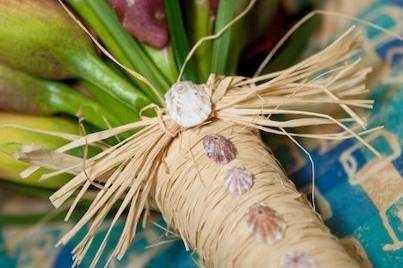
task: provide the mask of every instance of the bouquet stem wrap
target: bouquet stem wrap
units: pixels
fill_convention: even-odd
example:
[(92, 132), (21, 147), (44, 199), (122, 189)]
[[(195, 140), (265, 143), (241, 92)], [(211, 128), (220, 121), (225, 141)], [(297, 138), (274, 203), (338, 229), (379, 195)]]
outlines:
[[(336, 238), (330, 233), (321, 220), (307, 203), (305, 197), (298, 193), (293, 184), (286, 176), (274, 157), (267, 151), (256, 130), (224, 121), (216, 121), (207, 125), (185, 131), (172, 143), (165, 159), (167, 165), (161, 165), (158, 172), (155, 194), (158, 207), (169, 226), (178, 232), (188, 246), (196, 251), (206, 267), (320, 267), (359, 267), (346, 253)], [(257, 204), (264, 204), (274, 209), (282, 218), (286, 225), (283, 237), (271, 245), (257, 238), (247, 221), (249, 210)], [(238, 157), (225, 166), (213, 163), (206, 157), (201, 140), (212, 133), (219, 133), (231, 140), (237, 149)], [(254, 174), (253, 185), (248, 192), (238, 195), (230, 194), (224, 186), (224, 178), (229, 166), (240, 166)], [(317, 266), (284, 266), (294, 255), (303, 252), (304, 258), (311, 259), (312, 265), (317, 262)], [(274, 227), (272, 232), (279, 232)]]
[[(355, 137), (377, 155), (378, 153), (360, 136), (372, 130), (355, 133), (356, 129), (365, 125), (365, 121), (353, 110), (359, 108), (370, 109), (373, 101), (358, 98), (367, 91), (364, 82), (370, 68), (359, 68), (360, 59), (356, 55), (360, 47), (359, 33), (351, 28), (326, 49), (283, 71), (253, 78), (237, 77), (218, 77), (212, 74), (206, 84), (200, 86), (211, 102), (211, 112), (205, 121), (192, 127), (182, 128), (162, 109), (157, 109), (158, 116), (79, 138), (49, 154), (61, 158), (64, 154), (69, 161), (48, 164), (41, 157), (41, 166), (57, 169), (45, 177), (66, 172), (76, 175), (50, 198), (57, 208), (73, 197), (67, 220), (77, 203), (88, 190), (97, 186), (96, 195), (87, 212), (61, 240), (60, 244), (65, 244), (85, 225), (89, 224), (89, 230), (74, 250), (75, 264), (79, 264), (87, 253), (97, 231), (116, 202), (120, 206), (111, 223), (110, 231), (119, 218), (125, 218), (125, 224), (120, 238), (109, 260), (114, 257), (122, 258), (130, 244), (134, 240), (136, 227), (144, 211), (144, 220), (150, 208), (159, 209), (169, 226), (180, 235), (187, 247), (197, 251), (206, 267), (357, 267), (319, 217), (287, 178), (275, 159), (266, 149), (258, 135), (258, 130), (288, 136), (296, 143), (295, 137), (302, 137), (338, 140)], [(138, 130), (132, 136), (89, 159), (74, 159), (64, 153), (70, 149), (99, 142), (129, 130)], [(218, 135), (234, 148), (225, 164), (216, 163), (209, 157), (203, 142), (207, 135)], [(336, 119), (317, 108), (323, 104), (341, 109), (348, 116)], [(93, 260), (93, 268), (103, 251), (109, 236), (109, 231)], [(35, 161), (35, 151), (23, 156), (37, 166), (39, 161)], [(22, 175), (32, 174), (38, 167), (32, 167)], [(318, 130), (314, 133), (303, 132), (313, 126)], [(354, 128), (347, 127), (344, 122), (357, 123)], [(328, 126), (333, 126), (329, 132)]]

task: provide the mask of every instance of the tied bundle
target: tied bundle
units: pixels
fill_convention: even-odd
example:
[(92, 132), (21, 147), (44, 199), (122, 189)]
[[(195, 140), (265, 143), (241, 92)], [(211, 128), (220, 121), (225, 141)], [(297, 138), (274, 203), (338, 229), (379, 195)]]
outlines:
[[(125, 217), (125, 223), (120, 237), (108, 263), (115, 257), (122, 258), (135, 236), (135, 231), (142, 215), (145, 223), (150, 209), (159, 210), (169, 226), (179, 234), (187, 247), (196, 250), (205, 265), (213, 267), (289, 267), (296, 259), (309, 267), (358, 267), (328, 230), (303, 196), (287, 178), (275, 159), (266, 149), (258, 135), (258, 130), (286, 136), (299, 145), (295, 137), (338, 140), (355, 137), (377, 155), (379, 155), (361, 136), (375, 129), (356, 132), (357, 127), (349, 128), (346, 123), (365, 128), (365, 122), (355, 110), (372, 108), (372, 101), (357, 98), (366, 92), (365, 80), (370, 68), (360, 68), (360, 60), (357, 56), (361, 44), (358, 31), (351, 28), (324, 50), (285, 70), (252, 78), (211, 75), (203, 86), (181, 81), (174, 84), (165, 96), (165, 109), (155, 108), (156, 118), (143, 117), (141, 121), (83, 136), (53, 151), (31, 148), (20, 153), (18, 157), (35, 165), (24, 172), (23, 176), (29, 176), (41, 166), (55, 169), (44, 178), (63, 173), (74, 174), (73, 178), (50, 197), (56, 208), (74, 198), (65, 220), (68, 220), (76, 205), (90, 188), (98, 187), (97, 192), (87, 212), (61, 240), (59, 244), (66, 244), (80, 229), (89, 223), (89, 230), (73, 251), (76, 266), (83, 260), (96, 234), (112, 207), (118, 203), (119, 208), (110, 224), (109, 230), (92, 263), (94, 268), (101, 255), (113, 227), (121, 217)], [(66, 155), (67, 151), (78, 147), (99, 144), (104, 140), (128, 131), (136, 131), (130, 137), (88, 159)], [(322, 105), (340, 107), (348, 117), (338, 119), (315, 110)], [(319, 131), (305, 134), (305, 129), (313, 126)], [(57, 157), (60, 161), (51, 161)]]

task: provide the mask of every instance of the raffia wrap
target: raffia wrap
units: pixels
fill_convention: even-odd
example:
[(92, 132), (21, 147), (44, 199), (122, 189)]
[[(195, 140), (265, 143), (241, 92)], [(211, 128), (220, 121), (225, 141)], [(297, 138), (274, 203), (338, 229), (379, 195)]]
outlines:
[[(140, 130), (131, 137), (89, 159), (76, 159), (76, 165), (71, 165), (72, 157), (68, 155), (68, 166), (62, 165), (46, 177), (65, 172), (75, 174), (73, 178), (50, 198), (55, 207), (59, 207), (71, 197), (75, 196), (66, 220), (70, 216), (77, 203), (96, 181), (102, 184), (86, 214), (61, 240), (61, 244), (67, 243), (84, 225), (89, 224), (89, 229), (86, 235), (73, 251), (76, 265), (81, 262), (106, 216), (116, 202), (122, 202), (111, 223), (110, 230), (123, 215), (126, 219), (124, 229), (110, 260), (114, 257), (122, 258), (130, 244), (134, 240), (136, 228), (144, 209), (155, 208), (161, 212), (169, 227), (180, 235), (187, 247), (197, 251), (206, 267), (279, 267), (286, 253), (293, 250), (302, 251), (322, 267), (357, 267), (356, 263), (349, 257), (335, 237), (331, 235), (319, 217), (287, 178), (275, 159), (264, 146), (258, 135), (258, 130), (289, 136), (295, 143), (294, 136), (338, 140), (354, 136), (376, 153), (363, 139), (337, 120), (328, 115), (315, 112), (317, 103), (341, 107), (349, 117), (343, 119), (363, 126), (364, 122), (352, 108), (371, 108), (373, 102), (356, 97), (366, 91), (364, 82), (369, 69), (359, 69), (359, 59), (350, 59), (360, 46), (360, 40), (357, 32), (351, 29), (324, 50), (298, 64), (283, 71), (250, 79), (242, 77), (217, 77), (212, 74), (204, 87), (211, 98), (213, 111), (207, 121), (193, 128), (184, 129), (171, 120), (164, 110), (158, 110), (158, 116), (116, 128), (88, 135), (78, 139), (58, 149), (49, 155), (61, 157), (70, 149), (85, 145), (98, 143), (105, 139), (129, 130)], [(247, 225), (246, 215), (250, 207), (257, 204), (267, 204), (282, 217), (286, 225), (283, 238), (271, 245), (258, 240)], [(236, 146), (237, 158), (226, 165), (218, 165), (206, 156), (201, 144), (202, 138), (208, 134), (219, 134), (226, 137)], [(253, 176), (253, 186), (247, 193), (235, 195), (228, 192), (224, 184), (224, 172), (231, 166), (246, 168)], [(296, 133), (293, 128), (334, 125), (339, 129), (332, 133)], [(35, 154), (31, 152), (25, 159), (45, 167), (55, 168), (55, 164), (44, 161), (35, 161)], [(97, 263), (110, 233), (108, 232), (103, 243), (93, 261), (93, 267)], [(288, 119), (281, 121), (271, 118), (274, 114), (286, 115)], [(39, 167), (32, 167), (23, 174), (27, 176)]]
[[(359, 267), (347, 254), (336, 238), (329, 231), (307, 203), (305, 198), (296, 189), (292, 182), (287, 178), (274, 157), (267, 151), (256, 130), (220, 120), (216, 120), (210, 124), (182, 132), (181, 138), (173, 141), (165, 159), (168, 171), (163, 164), (158, 171), (155, 196), (159, 209), (170, 227), (177, 231), (187, 244), (198, 253), (206, 267), (279, 267), (286, 253), (293, 249), (303, 251), (323, 267)], [(270, 246), (255, 238), (248, 227), (246, 221), (248, 209), (258, 203), (264, 203), (275, 209), (285, 220), (287, 227), (284, 238)], [(205, 135), (219, 133), (233, 141), (238, 151), (238, 158), (224, 166), (214, 163), (205, 156), (201, 140)], [(228, 166), (242, 166), (254, 174), (253, 186), (249, 191), (241, 195), (234, 195), (228, 192), (224, 184), (224, 177)]]

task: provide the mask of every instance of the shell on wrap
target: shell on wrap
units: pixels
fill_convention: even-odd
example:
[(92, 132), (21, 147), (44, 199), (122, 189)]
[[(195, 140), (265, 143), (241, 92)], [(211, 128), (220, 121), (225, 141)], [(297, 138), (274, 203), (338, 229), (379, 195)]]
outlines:
[(236, 149), (232, 142), (226, 138), (220, 135), (212, 134), (214, 135), (206, 135), (203, 139), (203, 147), (207, 156), (214, 161), (219, 164), (226, 164), (235, 159), (236, 155)]
[(224, 182), (229, 192), (233, 194), (242, 194), (246, 192), (251, 188), (253, 183), (252, 174), (243, 168), (233, 167), (228, 170), (226, 175), (224, 179)]
[(313, 258), (309, 256), (304, 252), (299, 250), (294, 250), (294, 249), (286, 252), (283, 256), (281, 262), (281, 268), (319, 268), (318, 264)]
[(283, 238), (287, 226), (283, 218), (274, 210), (270, 207), (266, 205), (262, 204), (258, 204), (251, 207), (248, 212), (247, 217), (247, 222), (250, 229), (257, 239), (261, 240), (269, 245), (272, 245)]
[(212, 110), (210, 97), (207, 92), (204, 86), (195, 84), (189, 81), (182, 81), (174, 84), (165, 95), (166, 110), (171, 119), (183, 127), (192, 127), (200, 124), (207, 120)]

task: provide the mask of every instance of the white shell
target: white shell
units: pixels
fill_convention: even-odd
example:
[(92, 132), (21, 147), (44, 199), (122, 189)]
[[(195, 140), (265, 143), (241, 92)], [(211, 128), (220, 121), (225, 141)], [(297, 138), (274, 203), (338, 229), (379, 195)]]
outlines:
[(281, 266), (281, 268), (319, 268), (319, 266), (317, 262), (311, 257), (307, 255), (306, 254), (305, 252), (298, 250), (290, 250), (282, 257)]
[(228, 170), (226, 175), (224, 179), (224, 182), (229, 192), (233, 194), (242, 194), (248, 191), (251, 187), (253, 182), (252, 179), (252, 174), (247, 171), (247, 170), (240, 168), (237, 167), (233, 167)]
[(197, 85), (188, 81), (184, 81), (175, 83), (165, 95), (166, 110), (171, 118), (182, 127), (191, 127), (202, 123), (207, 120), (211, 112), (211, 103), (210, 98), (204, 87), (205, 86)]

